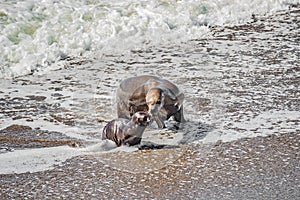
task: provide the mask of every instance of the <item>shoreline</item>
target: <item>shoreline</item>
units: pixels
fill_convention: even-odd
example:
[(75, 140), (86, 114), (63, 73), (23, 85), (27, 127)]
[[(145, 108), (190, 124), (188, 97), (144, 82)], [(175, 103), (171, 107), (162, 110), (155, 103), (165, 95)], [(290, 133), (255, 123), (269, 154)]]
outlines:
[(76, 156), (65, 161), (62, 165), (56, 166), (51, 170), (33, 173), (12, 174), (0, 175), (1, 184), (0, 191), (4, 198), (35, 198), (39, 199), (50, 198), (92, 198), (117, 199), (130, 198), (163, 199), (168, 198), (177, 199), (181, 198), (214, 199), (296, 199), (300, 194), (296, 187), (300, 183), (299, 179), (300, 159), (299, 150), (300, 132), (292, 134), (272, 135), (265, 137), (245, 138), (230, 142), (219, 142), (215, 144), (193, 144), (182, 146), (176, 149), (148, 150), (137, 151), (129, 153), (124, 152)]
[[(253, 22), (233, 27), (215, 27), (213, 38), (190, 41), (179, 46), (155, 47), (138, 51), (110, 56), (103, 56), (101, 60), (86, 64), (68, 66), (55, 72), (39, 76), (29, 76), (8, 80), (0, 80), (3, 86), (0, 90), (1, 120), (0, 147), (15, 149), (25, 152), (35, 147), (45, 148), (66, 148), (60, 145), (69, 145), (68, 150), (72, 158), (61, 156), (55, 162), (55, 152), (46, 154), (39, 160), (45, 163), (54, 161), (51, 170), (36, 172), (0, 174), (0, 193), (4, 199), (45, 199), (49, 198), (116, 199), (250, 199), (294, 199), (299, 198), (299, 147), (300, 135), (299, 80), (300, 74), (299, 51), (299, 23), (300, 9), (299, 5), (289, 10), (282, 11), (266, 17), (258, 17)], [(171, 130), (158, 130), (154, 127), (150, 127), (145, 135), (145, 142), (156, 142), (160, 144), (177, 145), (177, 148), (144, 150), (124, 149), (129, 152), (119, 152), (115, 149), (91, 148), (87, 154), (72, 157), (80, 147), (89, 148), (91, 144), (99, 143), (102, 129), (106, 122), (114, 118), (114, 96), (117, 85), (124, 77), (150, 73), (168, 78), (180, 86), (186, 96), (184, 107), (188, 122), (177, 131)], [(1, 152), (0, 156), (8, 157), (11, 152)]]

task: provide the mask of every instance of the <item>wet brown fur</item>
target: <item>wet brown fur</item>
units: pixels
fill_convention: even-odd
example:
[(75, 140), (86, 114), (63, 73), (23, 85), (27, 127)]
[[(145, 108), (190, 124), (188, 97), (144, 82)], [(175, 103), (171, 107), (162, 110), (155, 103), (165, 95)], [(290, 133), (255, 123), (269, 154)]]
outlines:
[(146, 127), (150, 124), (151, 118), (149, 114), (145, 112), (138, 112), (134, 114), (130, 120), (121, 118), (115, 119), (111, 121), (104, 127), (102, 135), (102, 140), (107, 139), (111, 140), (115, 142), (117, 146), (121, 146), (123, 144), (135, 145), (139, 143), (140, 143), (142, 135)]
[(136, 112), (139, 111), (150, 112), (150, 107), (154, 106), (157, 102), (161, 101), (162, 105), (158, 112), (153, 113), (156, 115), (155, 120), (161, 129), (165, 126), (163, 121), (169, 119), (172, 115), (176, 121), (181, 122), (185, 121), (183, 114), (183, 105), (184, 96), (174, 84), (167, 80), (154, 76), (145, 75), (143, 76), (132, 77), (122, 81), (117, 91), (117, 111), (118, 117), (129, 118)]

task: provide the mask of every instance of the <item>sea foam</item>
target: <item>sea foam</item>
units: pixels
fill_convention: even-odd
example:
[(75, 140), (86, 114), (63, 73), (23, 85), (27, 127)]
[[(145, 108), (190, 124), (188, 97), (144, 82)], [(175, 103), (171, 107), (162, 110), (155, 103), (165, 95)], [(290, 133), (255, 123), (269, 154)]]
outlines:
[(62, 67), (67, 57), (91, 56), (95, 58), (99, 57), (103, 54), (125, 51), (147, 45), (163, 45), (167, 43), (178, 43), (196, 38), (203, 38), (210, 34), (209, 26), (213, 25), (236, 24), (243, 23), (251, 19), (252, 14), (263, 14), (285, 8), (291, 3), (298, 3), (300, 0), (271, 0), (267, 1), (259, 0), (250, 1), (242, 0), (201, 0), (197, 1), (189, 0), (178, 1), (170, 0), (158, 0), (142, 1), (128, 0), (124, 1), (108, 0), (99, 1), (91, 0), (25, 0), (23, 1), (5, 1), (0, 4), (0, 78), (11, 78), (32, 73), (41, 73)]

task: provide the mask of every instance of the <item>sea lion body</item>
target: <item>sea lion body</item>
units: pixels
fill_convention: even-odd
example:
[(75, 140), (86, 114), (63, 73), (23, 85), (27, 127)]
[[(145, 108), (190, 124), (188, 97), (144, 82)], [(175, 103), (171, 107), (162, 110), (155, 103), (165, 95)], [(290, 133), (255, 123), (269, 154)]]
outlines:
[(155, 76), (147, 75), (142, 76), (132, 77), (125, 80), (121, 82), (116, 94), (117, 102), (117, 111), (118, 117), (126, 118), (129, 119), (135, 112), (142, 111), (150, 113), (153, 117), (157, 124), (159, 128), (165, 127), (164, 121), (168, 119), (173, 115), (176, 122), (184, 122), (183, 109), (183, 105), (184, 95), (180, 91), (176, 85), (169, 81)]
[(122, 144), (135, 145), (140, 143), (143, 133), (146, 128), (150, 123), (151, 122), (151, 118), (149, 114), (145, 112), (137, 112), (131, 117), (130, 121), (129, 119), (119, 118), (111, 121), (104, 127), (102, 135), (102, 140), (107, 139), (111, 140), (115, 142), (117, 146), (121, 146)]

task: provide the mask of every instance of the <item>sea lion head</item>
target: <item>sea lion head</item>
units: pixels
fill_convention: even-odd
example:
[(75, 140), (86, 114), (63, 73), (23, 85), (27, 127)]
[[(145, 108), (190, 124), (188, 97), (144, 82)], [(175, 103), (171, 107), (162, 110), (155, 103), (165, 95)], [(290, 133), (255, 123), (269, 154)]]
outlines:
[(152, 114), (153, 115), (157, 115), (162, 107), (164, 106), (164, 98), (165, 98), (163, 90), (159, 88), (151, 88), (148, 92), (146, 96), (146, 102), (148, 106), (148, 112)]
[(141, 112), (136, 112), (132, 117), (132, 121), (139, 126), (146, 126), (150, 125), (151, 121), (151, 117), (149, 113), (140, 111)]

